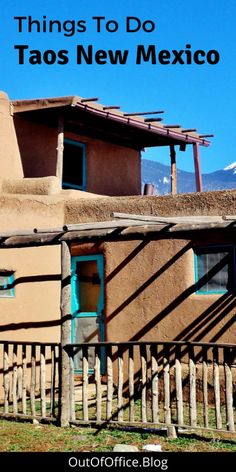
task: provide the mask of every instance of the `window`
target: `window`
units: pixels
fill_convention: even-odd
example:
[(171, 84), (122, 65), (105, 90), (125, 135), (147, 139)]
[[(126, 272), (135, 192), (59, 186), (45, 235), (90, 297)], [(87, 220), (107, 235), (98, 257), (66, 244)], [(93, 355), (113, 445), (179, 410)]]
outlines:
[(64, 139), (63, 164), (63, 169), (62, 188), (68, 188), (84, 190), (86, 189), (86, 157), (85, 159), (86, 150), (85, 145), (79, 142), (70, 140), (71, 139)]
[(14, 289), (13, 285), (14, 281), (14, 276), (13, 272), (8, 272), (0, 271), (0, 296), (1, 298), (10, 297), (14, 297)]
[(215, 246), (213, 247), (195, 248), (195, 273), (196, 291), (203, 294), (232, 292), (234, 288), (234, 246)]

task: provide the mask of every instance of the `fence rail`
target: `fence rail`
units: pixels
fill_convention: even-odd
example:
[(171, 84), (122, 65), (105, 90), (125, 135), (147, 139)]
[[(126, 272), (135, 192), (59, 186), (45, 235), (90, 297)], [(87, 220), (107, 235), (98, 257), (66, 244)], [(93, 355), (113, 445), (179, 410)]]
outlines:
[[(225, 344), (186, 342), (128, 342), (126, 343), (96, 343), (68, 345), (65, 347), (70, 359), (70, 420), (80, 422), (103, 422), (160, 425), (168, 426), (173, 425), (184, 428), (199, 428), (235, 432), (236, 390), (236, 345)], [(77, 365), (77, 372), (74, 376), (73, 365)]]
[(62, 420), (60, 424), (65, 424), (65, 418), (68, 417), (68, 423), (110, 423), (117, 424), (178, 426), (180, 428), (196, 428), (235, 432), (236, 398), (236, 345), (177, 341), (169, 342), (154, 342), (90, 343), (67, 345), (62, 349), (61, 344), (0, 341), (0, 375), (2, 380), (0, 387), (0, 416), (24, 417)]
[(55, 419), (58, 417), (59, 396), (59, 380), (60, 345), (55, 343), (45, 343), (13, 342), (2, 341), (0, 344), (0, 372), (2, 375), (2, 384), (3, 390), (0, 396), (2, 400), (0, 406), (0, 416), (8, 416), (19, 417), (23, 416), (32, 418)]

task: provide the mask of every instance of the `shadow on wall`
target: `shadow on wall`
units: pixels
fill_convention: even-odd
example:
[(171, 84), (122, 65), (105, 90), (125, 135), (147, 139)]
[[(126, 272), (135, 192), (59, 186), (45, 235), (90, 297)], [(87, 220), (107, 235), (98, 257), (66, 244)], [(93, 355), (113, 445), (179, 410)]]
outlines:
[[(211, 329), (215, 327), (218, 321), (221, 321), (230, 311), (236, 307), (236, 298), (232, 293), (227, 293), (222, 295), (219, 299), (215, 301), (188, 326), (174, 339), (177, 340), (186, 340), (199, 341), (205, 336), (210, 333)], [(193, 246), (190, 242), (170, 259), (149, 278), (130, 296), (105, 319), (107, 324), (113, 319), (142, 293), (165, 272)], [(192, 284), (158, 313), (129, 340), (134, 341), (139, 340), (146, 335), (161, 321), (170, 314), (190, 296), (196, 292), (196, 285)], [(130, 254), (106, 279), (106, 285), (114, 277), (118, 275), (121, 270), (151, 241), (146, 239), (133, 251)], [(217, 272), (227, 264), (227, 255), (198, 281), (198, 289), (204, 286), (210, 278), (214, 276)], [(224, 326), (223, 328), (212, 337), (211, 341), (215, 342), (232, 326), (236, 318), (235, 314)]]
[[(176, 336), (174, 340), (186, 340), (199, 341), (205, 336), (236, 307), (236, 299), (234, 295), (230, 293), (225, 293), (216, 300), (193, 321)], [(106, 318), (106, 325), (110, 322), (152, 284), (192, 247), (192, 243), (189, 243), (170, 259), (150, 277), (130, 296)], [(185, 290), (158, 313), (129, 340), (135, 341), (140, 339), (147, 334), (179, 306), (191, 295), (196, 292), (196, 285), (194, 284)], [(15, 330), (59, 326), (61, 323), (60, 319), (57, 320), (35, 321), (12, 323), (0, 326), (0, 332), (4, 332), (8, 330)], [(146, 246), (150, 243), (150, 239), (145, 239), (121, 262), (106, 278), (106, 285), (115, 277), (119, 276), (121, 270), (143, 251)], [(11, 287), (34, 282), (36, 283), (61, 280), (61, 274), (51, 274), (49, 275), (38, 275), (26, 277), (21, 277), (15, 280)], [(204, 286), (209, 278), (215, 275), (227, 262), (226, 258), (219, 263), (198, 281), (198, 288)], [(232, 326), (236, 319), (236, 313), (224, 325), (219, 331), (212, 336), (211, 341), (215, 342)], [(96, 332), (92, 332), (86, 341), (89, 342), (94, 336)]]
[[(16, 323), (9, 323), (4, 325), (0, 325), (0, 333), (5, 332), (9, 330), (18, 330), (25, 329), (55, 327), (61, 325), (61, 321), (59, 318), (58, 320), (36, 321), (22, 322)], [(61, 274), (50, 274), (48, 275), (40, 275), (28, 276), (16, 278), (12, 284), (9, 288), (15, 288), (17, 285), (31, 283), (36, 283), (52, 281), (61, 281)]]

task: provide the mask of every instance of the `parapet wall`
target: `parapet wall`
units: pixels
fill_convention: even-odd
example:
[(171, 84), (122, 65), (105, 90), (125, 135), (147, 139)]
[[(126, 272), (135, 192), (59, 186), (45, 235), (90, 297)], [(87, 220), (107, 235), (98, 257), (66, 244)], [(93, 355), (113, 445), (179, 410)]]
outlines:
[(236, 190), (187, 194), (172, 196), (105, 197), (85, 193), (87, 192), (65, 190), (58, 194), (46, 195), (0, 194), (0, 209), (1, 231), (18, 229), (47, 228), (82, 222), (102, 221), (112, 219), (112, 212), (131, 213), (135, 214), (163, 216), (218, 215), (236, 215)]

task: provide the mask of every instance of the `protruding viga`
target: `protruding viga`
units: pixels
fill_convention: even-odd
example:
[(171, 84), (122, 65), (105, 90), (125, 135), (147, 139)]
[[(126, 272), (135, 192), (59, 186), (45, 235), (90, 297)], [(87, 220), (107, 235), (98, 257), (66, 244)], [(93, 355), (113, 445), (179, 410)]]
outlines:
[(23, 171), (20, 154), (15, 131), (13, 119), (11, 115), (10, 103), (8, 97), (5, 93), (0, 91), (0, 166), (1, 172), (0, 179), (6, 178), (23, 178)]

